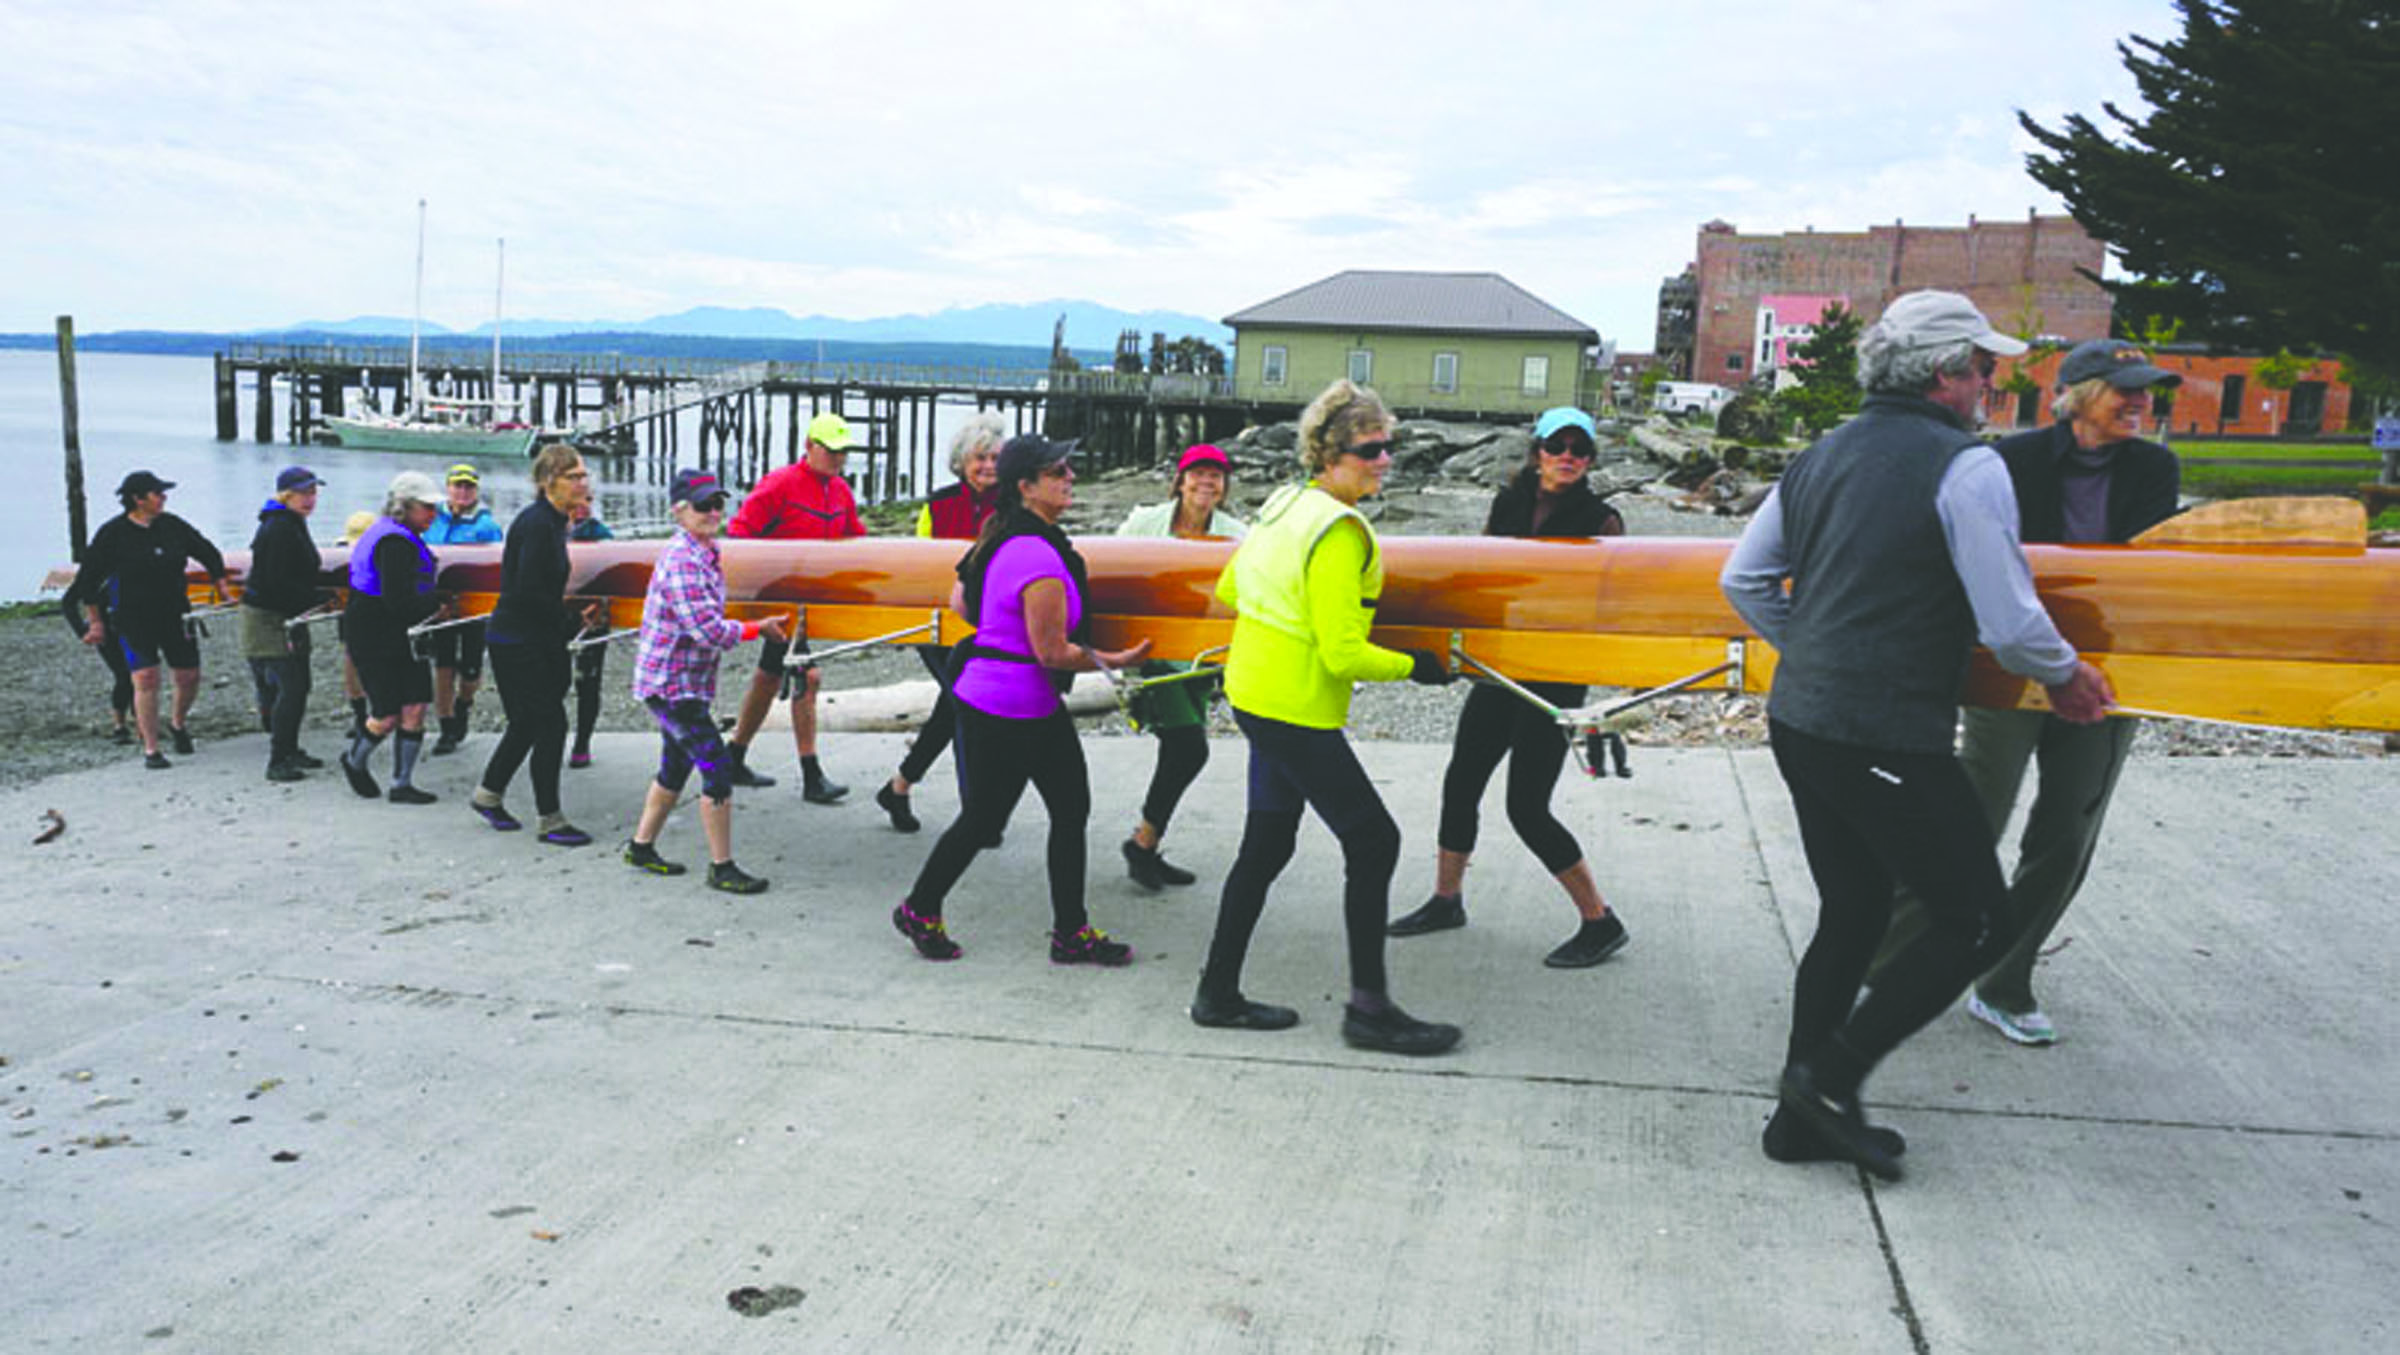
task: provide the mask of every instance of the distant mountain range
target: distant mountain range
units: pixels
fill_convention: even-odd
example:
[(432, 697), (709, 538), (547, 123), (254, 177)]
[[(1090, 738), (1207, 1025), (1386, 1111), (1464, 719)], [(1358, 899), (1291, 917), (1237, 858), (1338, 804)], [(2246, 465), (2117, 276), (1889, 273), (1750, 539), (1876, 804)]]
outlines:
[[(762, 340), (1005, 345), (1048, 349), (1053, 327), (1063, 315), (1068, 346), (1080, 352), (1113, 352), (1119, 331), (1131, 328), (1144, 336), (1163, 332), (1170, 341), (1190, 334), (1229, 346), (1232, 332), (1212, 319), (1169, 311), (1128, 312), (1084, 301), (1056, 300), (1036, 303), (953, 308), (934, 313), (854, 320), (817, 315), (798, 317), (772, 307), (735, 308), (706, 306), (636, 321), (504, 320), (504, 340), (588, 334), (638, 334)], [(241, 337), (268, 338), (297, 333), (338, 336), (407, 336), (411, 327), (406, 317), (362, 316), (338, 321), (311, 320), (272, 329), (245, 331)], [(422, 334), (489, 338), (490, 323), (463, 332), (427, 323)]]

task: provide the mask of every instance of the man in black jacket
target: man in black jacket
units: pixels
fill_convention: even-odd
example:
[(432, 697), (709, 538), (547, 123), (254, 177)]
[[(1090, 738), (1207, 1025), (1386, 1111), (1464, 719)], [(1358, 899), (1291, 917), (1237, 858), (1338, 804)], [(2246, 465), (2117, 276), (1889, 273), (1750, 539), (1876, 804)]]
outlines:
[(185, 724), (199, 685), (199, 648), (185, 627), (187, 562), (198, 561), (221, 589), (227, 570), (220, 550), (188, 523), (165, 510), (167, 491), (175, 486), (148, 471), (140, 469), (126, 476), (117, 490), (124, 512), (102, 525), (90, 541), (70, 594), (95, 608), (83, 638), (86, 644), (117, 643), (134, 677), (136, 721), (149, 769), (172, 767), (159, 748), (158, 689), (161, 660), (173, 673), (174, 698), (170, 731), (177, 754), (188, 755), (195, 750)]
[(311, 639), (307, 628), (288, 624), (321, 601), (323, 564), (320, 551), (308, 533), (307, 520), (315, 508), (323, 481), (306, 467), (294, 466), (279, 472), (274, 495), (262, 506), (251, 545), (250, 569), (245, 579), (240, 618), (243, 651), (254, 676), (270, 738), (266, 780), (292, 782), (323, 763), (299, 748), (298, 737), (311, 687)]

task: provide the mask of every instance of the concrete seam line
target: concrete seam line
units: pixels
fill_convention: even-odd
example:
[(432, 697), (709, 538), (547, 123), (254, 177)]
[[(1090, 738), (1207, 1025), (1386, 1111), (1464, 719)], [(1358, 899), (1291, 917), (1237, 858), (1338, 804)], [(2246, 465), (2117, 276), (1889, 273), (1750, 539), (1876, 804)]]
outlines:
[(1930, 1355), (1930, 1347), (1907, 1285), (1892, 1239), (1881, 1211), (1876, 1184), (1864, 1169), (1859, 1168), (1858, 1175), (1879, 1247), (1886, 1265), (1895, 1300), (1894, 1310), (1904, 1323), (1914, 1355)]

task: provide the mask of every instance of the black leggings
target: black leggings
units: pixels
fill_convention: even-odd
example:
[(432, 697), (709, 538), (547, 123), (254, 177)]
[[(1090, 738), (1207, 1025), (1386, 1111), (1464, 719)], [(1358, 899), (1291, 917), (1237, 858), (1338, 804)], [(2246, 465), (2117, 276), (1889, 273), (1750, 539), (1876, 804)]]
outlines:
[(1221, 893), (1219, 913), (1201, 983), (1212, 996), (1227, 1000), (1239, 992), (1241, 971), (1270, 886), (1293, 856), (1303, 807), (1313, 810), (1337, 838), (1344, 855), (1344, 915), (1353, 988), (1381, 995), (1388, 986), (1383, 954), (1390, 882), (1398, 861), (1402, 836), (1341, 730), (1308, 728), (1236, 711), (1234, 717), (1250, 744), (1248, 810), (1240, 846)]
[[(1553, 876), (1584, 859), (1576, 839), (1551, 812), (1550, 802), (1567, 753), (1566, 739), (1556, 724), (1524, 700), (1495, 686), (1477, 685), (1469, 694), (1460, 713), (1444, 781), (1437, 844), (1445, 851), (1471, 855), (1478, 839), (1480, 800), (1492, 774), (1505, 756), (1509, 762), (1506, 796), (1506, 814), (1518, 836)], [(1586, 695), (1584, 687), (1536, 682), (1526, 687), (1560, 709), (1578, 707)]]
[[(1898, 753), (1824, 740), (1770, 720), (1770, 739), (1778, 767), (1790, 791), (1809, 866), (1820, 896), (1820, 922), (1796, 973), (1788, 1062), (1812, 1059), (1836, 1033), (1870, 1067), (1949, 1006), (2007, 948), (2008, 893), (1982, 803), (1955, 757), (1946, 753)], [(1887, 927), (1897, 884), (1906, 884), (1922, 902), (1931, 926), (1885, 967), (1863, 1003), (1858, 992)]]
[(607, 648), (605, 644), (593, 644), (575, 652), (573, 662), (576, 709), (573, 741), (576, 748), (587, 748), (595, 730), (602, 707), (604, 677)]
[[(915, 652), (938, 684), (939, 692), (936, 703), (918, 731), (898, 769), (899, 778), (913, 786), (924, 780), (943, 751), (952, 746), (957, 723), (958, 703), (951, 694), (949, 668), (951, 648), (941, 646), (919, 646)], [(964, 763), (959, 768), (963, 790)]]
[(313, 680), (310, 651), (303, 644), (297, 652), (278, 658), (248, 660), (254, 679), (270, 717), (270, 762), (285, 761), (296, 752)]
[(495, 795), (503, 793), (528, 756), (537, 812), (546, 816), (560, 812), (560, 775), (569, 728), (564, 702), (573, 677), (570, 657), (562, 645), (507, 643), (488, 646), (488, 663), (498, 686), (507, 725), (484, 770), (481, 786)]
[(1209, 759), (1209, 743), (1206, 727), (1195, 725), (1152, 729), (1158, 743), (1156, 764), (1141, 810), (1143, 819), (1163, 835), (1182, 797), (1204, 769)]
[(963, 702), (958, 704), (956, 737), (965, 767), (966, 784), (959, 816), (938, 840), (907, 895), (908, 907), (927, 917), (941, 917), (945, 897), (986, 843), (1001, 834), (1029, 781), (1043, 801), (1050, 820), (1047, 855), (1054, 932), (1067, 936), (1085, 927), (1086, 831), (1091, 805), (1087, 767), (1071, 716), (1061, 707), (1037, 719), (1013, 719), (991, 715)]

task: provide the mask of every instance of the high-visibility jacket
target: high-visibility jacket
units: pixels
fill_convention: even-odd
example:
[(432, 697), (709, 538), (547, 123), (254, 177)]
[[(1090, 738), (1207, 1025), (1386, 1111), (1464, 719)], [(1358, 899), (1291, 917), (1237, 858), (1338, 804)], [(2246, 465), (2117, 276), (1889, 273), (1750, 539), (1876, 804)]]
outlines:
[(1395, 680), (1409, 676), (1411, 656), (1372, 644), (1367, 639), (1384, 579), (1373, 529), (1357, 511), (1311, 483), (1280, 490), (1270, 497), (1219, 579), (1217, 595), (1238, 612), (1226, 672), (1227, 699), (1238, 710), (1304, 727), (1334, 729), (1346, 724), (1353, 683), (1360, 680)]

